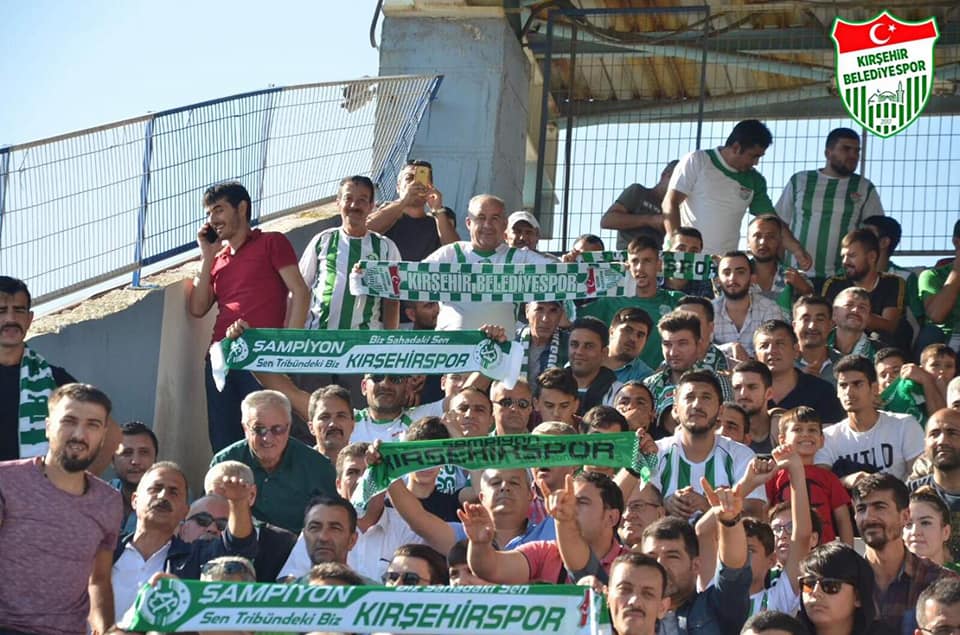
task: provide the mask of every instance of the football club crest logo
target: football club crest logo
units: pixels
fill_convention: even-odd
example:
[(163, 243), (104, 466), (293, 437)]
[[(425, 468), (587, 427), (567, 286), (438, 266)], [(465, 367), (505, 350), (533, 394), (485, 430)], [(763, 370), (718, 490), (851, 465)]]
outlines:
[(845, 22), (840, 17), (835, 20), (831, 36), (836, 45), (836, 76), (838, 92), (850, 116), (874, 134), (886, 138), (898, 133), (918, 118), (932, 93), (934, 69), (934, 44), (940, 35), (934, 18), (921, 22), (905, 22), (884, 11), (868, 22), (858, 23)]

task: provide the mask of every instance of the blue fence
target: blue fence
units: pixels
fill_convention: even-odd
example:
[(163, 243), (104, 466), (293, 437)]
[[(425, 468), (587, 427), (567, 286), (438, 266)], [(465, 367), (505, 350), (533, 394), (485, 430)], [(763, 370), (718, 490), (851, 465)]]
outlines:
[(196, 247), (196, 230), (204, 220), (201, 193), (213, 183), (237, 179), (252, 193), (254, 223), (308, 208), (335, 195), (340, 178), (349, 174), (366, 174), (378, 184), (378, 200), (390, 200), (396, 195), (396, 176), (407, 157), (420, 122), (442, 81), (442, 76), (403, 76), (272, 88), (201, 103), (34, 142), (0, 148), (0, 272), (26, 280), (38, 305), (132, 273), (135, 285), (144, 266), (181, 260)]

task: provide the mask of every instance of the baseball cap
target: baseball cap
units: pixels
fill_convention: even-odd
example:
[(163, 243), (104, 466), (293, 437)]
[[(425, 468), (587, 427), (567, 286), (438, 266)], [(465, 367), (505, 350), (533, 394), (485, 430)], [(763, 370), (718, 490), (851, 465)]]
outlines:
[(521, 211), (516, 211), (510, 214), (508, 218), (508, 228), (512, 228), (517, 222), (526, 222), (539, 231), (540, 229), (540, 224), (534, 215), (527, 211), (519, 210)]

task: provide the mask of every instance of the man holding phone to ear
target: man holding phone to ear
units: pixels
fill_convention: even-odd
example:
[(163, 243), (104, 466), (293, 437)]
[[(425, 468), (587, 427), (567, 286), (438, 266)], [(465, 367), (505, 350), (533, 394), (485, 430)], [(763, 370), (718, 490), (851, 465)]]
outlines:
[(431, 163), (412, 159), (399, 173), (397, 185), (399, 199), (383, 205), (371, 212), (367, 220), (367, 229), (387, 236), (396, 244), (404, 261), (420, 261), (441, 246), (460, 240), (456, 227), (455, 213), (443, 204), (441, 192), (434, 187)]

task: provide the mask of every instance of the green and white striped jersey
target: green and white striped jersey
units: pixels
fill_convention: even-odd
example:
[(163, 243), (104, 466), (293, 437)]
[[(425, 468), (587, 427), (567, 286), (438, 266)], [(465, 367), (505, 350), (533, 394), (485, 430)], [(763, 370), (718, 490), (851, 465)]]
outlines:
[[(705, 477), (712, 486), (733, 486), (746, 473), (747, 467), (756, 454), (748, 447), (719, 435), (715, 436), (714, 448), (706, 459), (700, 463), (689, 461), (686, 457), (681, 441), (682, 431), (678, 428), (674, 435), (658, 440), (658, 475), (652, 481), (666, 497), (685, 487), (691, 487), (696, 493), (704, 494), (700, 481), (701, 477)], [(746, 497), (766, 501), (765, 487), (760, 486)]]
[(841, 273), (840, 247), (843, 237), (852, 230), (858, 228), (864, 218), (885, 214), (877, 192), (870, 180), (856, 174), (843, 178), (829, 177), (816, 170), (795, 173), (787, 183), (776, 206), (776, 214), (787, 223), (796, 238), (813, 257), (814, 265), (808, 276), (824, 278)]
[(305, 328), (310, 329), (353, 329), (374, 330), (382, 328), (382, 304), (380, 298), (363, 295), (354, 297), (349, 290), (349, 274), (360, 260), (401, 261), (400, 251), (393, 241), (371, 230), (362, 238), (350, 237), (339, 227), (326, 230), (316, 235), (307, 246), (298, 265), (307, 285), (311, 289), (312, 301)]
[(350, 438), (349, 443), (362, 442), (372, 443), (378, 439), (384, 442), (394, 442), (403, 440), (403, 436), (412, 421), (408, 414), (404, 412), (394, 419), (380, 420), (374, 418), (368, 409), (354, 410), (355, 428)]

